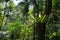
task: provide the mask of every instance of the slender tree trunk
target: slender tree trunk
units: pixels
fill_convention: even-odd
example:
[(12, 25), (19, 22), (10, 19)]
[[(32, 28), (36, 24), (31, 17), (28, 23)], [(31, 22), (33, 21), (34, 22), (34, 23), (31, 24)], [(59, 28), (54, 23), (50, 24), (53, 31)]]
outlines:
[[(28, 20), (28, 12), (29, 12), (29, 3), (28, 3), (28, 0), (24, 0), (25, 1), (24, 14), (23, 15), (25, 17), (25, 21), (24, 21), (26, 23), (27, 26), (28, 22), (26, 22), (26, 20)], [(24, 40), (27, 40), (27, 39), (29, 40), (29, 35), (28, 36), (25, 35), (24, 37), (25, 39)], [(25, 26), (25, 30), (26, 30), (26, 26)], [(28, 27), (28, 28), (30, 28)], [(29, 33), (29, 31), (28, 32)], [(26, 37), (27, 37), (27, 38)]]
[[(39, 7), (39, 6), (36, 2), (36, 0), (33, 0), (34, 8), (34, 14), (33, 14), (36, 19), (38, 20), (39, 10), (38, 11)], [(33, 40), (37, 39), (36, 38), (36, 33), (35, 29), (36, 31), (35, 27), (36, 29), (36, 24), (34, 24), (34, 30), (33, 28), (34, 31)], [(34, 22), (35, 22), (35, 21), (34, 20)]]
[(46, 0), (46, 6), (44, 14), (47, 16), (49, 16), (49, 15), (51, 12), (52, 4), (52, 0)]

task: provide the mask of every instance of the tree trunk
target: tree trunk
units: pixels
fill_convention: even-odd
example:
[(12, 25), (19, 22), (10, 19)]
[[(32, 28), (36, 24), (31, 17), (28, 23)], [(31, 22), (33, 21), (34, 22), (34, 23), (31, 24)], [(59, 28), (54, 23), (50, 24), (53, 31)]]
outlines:
[(45, 40), (45, 34), (46, 24), (44, 23), (39, 22), (36, 24), (35, 33), (36, 33), (38, 37), (37, 36), (37, 40)]
[[(38, 22), (37, 24), (36, 22), (35, 28), (35, 32), (38, 37), (37, 36), (37, 40), (45, 40), (45, 34), (46, 26), (46, 22), (41, 23), (43, 22)], [(48, 19), (50, 13), (51, 13), (52, 4), (52, 0), (46, 0), (46, 8), (44, 14), (45, 15), (47, 16)], [(39, 14), (39, 12), (37, 11), (38, 16)], [(36, 2), (35, 5), (37, 6)], [(37, 8), (37, 10), (38, 10), (38, 9)], [(47, 21), (47, 20), (46, 19), (46, 21)]]
[(46, 0), (46, 6), (44, 14), (47, 16), (49, 16), (49, 15), (51, 12), (52, 4), (52, 0)]

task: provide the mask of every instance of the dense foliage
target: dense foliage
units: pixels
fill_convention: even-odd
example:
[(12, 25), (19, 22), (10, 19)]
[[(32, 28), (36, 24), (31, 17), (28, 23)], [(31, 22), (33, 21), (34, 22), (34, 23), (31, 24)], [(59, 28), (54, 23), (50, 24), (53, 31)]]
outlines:
[[(16, 5), (14, 4), (14, 0), (0, 0), (0, 40), (60, 40), (60, 0), (23, 0)], [(16, 2), (18, 1), (20, 0), (16, 0)]]

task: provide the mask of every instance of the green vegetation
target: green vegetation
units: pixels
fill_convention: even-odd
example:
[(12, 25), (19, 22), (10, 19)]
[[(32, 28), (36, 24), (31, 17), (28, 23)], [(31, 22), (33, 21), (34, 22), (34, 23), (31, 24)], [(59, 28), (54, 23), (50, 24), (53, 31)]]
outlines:
[[(16, 5), (14, 4), (14, 0), (0, 0), (0, 40), (60, 40), (60, 0), (22, 0), (22, 1), (17, 4), (19, 5)], [(15, 1), (20, 1), (18, 0), (17, 0)]]

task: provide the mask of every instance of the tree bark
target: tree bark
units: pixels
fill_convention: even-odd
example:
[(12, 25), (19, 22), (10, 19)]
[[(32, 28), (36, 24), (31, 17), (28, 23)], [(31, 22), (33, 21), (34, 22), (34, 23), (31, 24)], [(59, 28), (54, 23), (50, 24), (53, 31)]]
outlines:
[(46, 8), (44, 13), (46, 16), (50, 16), (49, 15), (51, 12), (52, 4), (52, 0), (46, 0)]
[[(45, 40), (45, 36), (46, 24), (48, 22), (45, 22), (41, 23), (43, 22), (38, 22), (35, 27), (35, 32), (38, 37), (37, 36), (37, 40)], [(47, 16), (48, 19), (50, 13), (51, 13), (52, 4), (52, 0), (46, 0), (46, 8), (44, 14), (45, 15)], [(38, 16), (39, 14), (39, 12), (37, 11)], [(35, 5), (36, 5), (36, 4), (35, 3)]]

